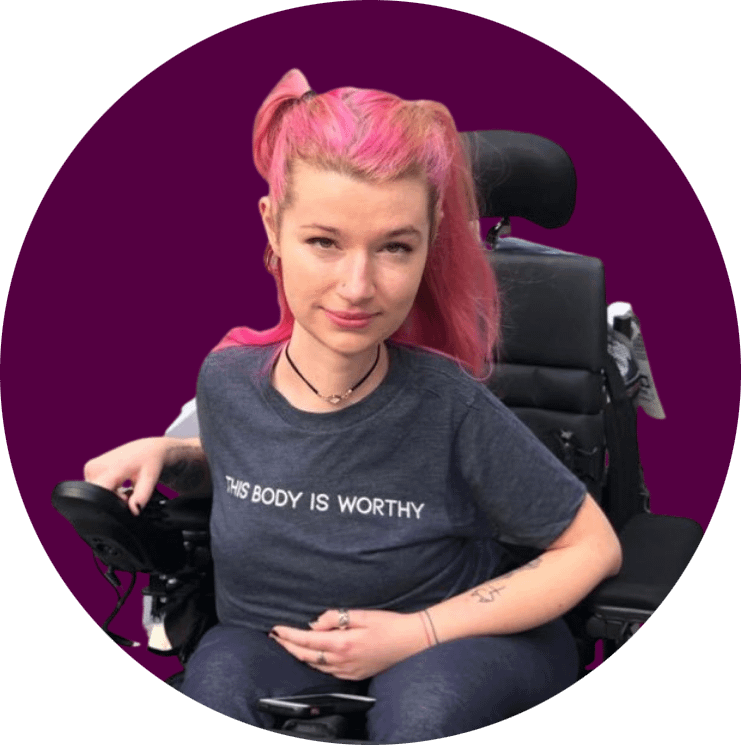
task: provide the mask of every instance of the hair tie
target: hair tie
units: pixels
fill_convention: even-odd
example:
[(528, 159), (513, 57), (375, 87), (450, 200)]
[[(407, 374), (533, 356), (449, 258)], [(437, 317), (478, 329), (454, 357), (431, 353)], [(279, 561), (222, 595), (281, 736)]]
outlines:
[(301, 96), (300, 100), (303, 101), (308, 101), (317, 96), (318, 94), (314, 91), (315, 90), (309, 89)]

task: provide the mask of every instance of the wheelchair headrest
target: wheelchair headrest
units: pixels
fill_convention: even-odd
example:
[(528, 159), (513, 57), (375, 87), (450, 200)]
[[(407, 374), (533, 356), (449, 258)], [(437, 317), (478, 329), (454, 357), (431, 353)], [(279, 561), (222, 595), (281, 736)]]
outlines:
[(463, 139), (469, 145), (475, 182), (479, 200), (480, 216), (501, 218), (522, 217), (544, 228), (554, 228), (564, 226), (574, 212), (576, 194), (576, 176), (573, 164), (567, 153), (560, 146), (545, 138), (535, 135), (503, 130), (462, 132)]

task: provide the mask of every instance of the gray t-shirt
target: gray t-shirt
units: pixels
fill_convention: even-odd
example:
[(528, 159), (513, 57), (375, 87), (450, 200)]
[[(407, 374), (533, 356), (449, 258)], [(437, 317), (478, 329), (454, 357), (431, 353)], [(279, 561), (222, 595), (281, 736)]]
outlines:
[(278, 347), (235, 347), (210, 354), (203, 365), (198, 380), (197, 399), (201, 440), (211, 468), (214, 495), (211, 524), (218, 618), (223, 622), (266, 631), (278, 623), (303, 626), (328, 608), (371, 608), (413, 612), (471, 588), (498, 574), (506, 553), (499, 541), (545, 549), (571, 523), (587, 490), (496, 397), (443, 356), (389, 343), (390, 368), (382, 384), (359, 403), (331, 413), (308, 413), (295, 408), (270, 384), (269, 369)]

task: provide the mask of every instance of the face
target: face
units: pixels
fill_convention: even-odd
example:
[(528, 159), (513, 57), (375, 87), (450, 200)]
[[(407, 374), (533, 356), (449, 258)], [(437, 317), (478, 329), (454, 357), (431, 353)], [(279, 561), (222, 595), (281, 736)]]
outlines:
[(280, 258), (286, 298), (295, 319), (291, 350), (301, 347), (309, 354), (318, 344), (339, 354), (349, 356), (366, 352), (393, 334), (404, 322), (413, 304), (423, 273), (429, 248), (429, 190), (423, 177), (409, 177), (386, 183), (374, 183), (316, 167), (301, 161), (294, 164), (291, 182), (292, 199), (282, 213), (280, 226), (275, 223), (270, 198), (263, 198), (259, 206), (274, 253)]

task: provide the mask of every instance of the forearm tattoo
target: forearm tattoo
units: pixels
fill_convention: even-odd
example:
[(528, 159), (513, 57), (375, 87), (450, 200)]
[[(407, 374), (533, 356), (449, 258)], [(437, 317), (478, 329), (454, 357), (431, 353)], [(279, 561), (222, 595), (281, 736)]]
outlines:
[(494, 602), (497, 598), (507, 586), (506, 584), (499, 584), (504, 580), (511, 578), (514, 575), (523, 571), (531, 570), (537, 568), (541, 563), (541, 557), (537, 557), (524, 565), (496, 578), (489, 584), (483, 587), (478, 588), (471, 592), (471, 596), (476, 598), (477, 602), (484, 603)]
[(492, 585), (486, 587), (477, 589), (471, 595), (476, 598), (479, 603), (486, 603), (493, 602), (500, 593), (504, 590), (506, 586), (496, 587)]
[(164, 484), (180, 494), (210, 491), (211, 485), (210, 470), (203, 450), (194, 446), (178, 445), (171, 448), (168, 452), (169, 463), (163, 468), (160, 479)]

